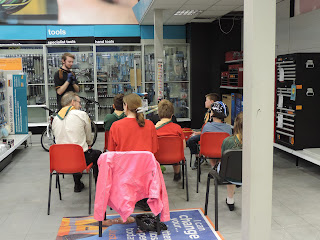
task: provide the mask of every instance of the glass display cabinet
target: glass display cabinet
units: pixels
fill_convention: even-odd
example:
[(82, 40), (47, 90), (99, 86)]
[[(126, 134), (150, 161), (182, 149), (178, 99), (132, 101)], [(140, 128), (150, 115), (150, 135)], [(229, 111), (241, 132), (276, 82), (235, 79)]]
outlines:
[[(189, 44), (171, 44), (169, 45), (164, 45), (164, 98), (170, 100), (173, 104), (175, 108), (175, 117), (182, 119), (190, 118), (190, 109), (189, 111), (190, 102), (189, 57)], [(145, 45), (144, 50), (145, 78), (145, 90), (148, 94), (148, 98), (149, 104), (154, 105), (155, 103), (155, 70), (154, 47), (153, 45)]]
[[(88, 106), (92, 118), (100, 124), (103, 123), (106, 114), (113, 112), (112, 105), (114, 96), (119, 93), (144, 92), (148, 92), (148, 101), (149, 105), (155, 105), (155, 70), (154, 45), (128, 44), (109, 45), (89, 44), (79, 44), (77, 45), (22, 45), (16, 46), (0, 45), (0, 58), (5, 58), (22, 57), (23, 72), (27, 75), (28, 86), (27, 91), (29, 126), (43, 126), (47, 125), (48, 112), (41, 107), (46, 106), (54, 111), (57, 107), (56, 90), (54, 84), (54, 74), (62, 66), (61, 57), (65, 52), (74, 54), (75, 58), (72, 70), (75, 74), (79, 83), (80, 89), (79, 95), (99, 102), (99, 105)], [(189, 62), (189, 44), (166, 44), (164, 48), (164, 97), (172, 102), (175, 108), (175, 115), (179, 120), (184, 121), (190, 119), (190, 85)], [(81, 106), (85, 106), (84, 101)]]
[[(54, 83), (54, 75), (59, 69), (62, 65), (61, 57), (64, 53), (68, 52), (74, 55), (75, 57), (72, 69), (76, 76), (80, 89), (79, 95), (87, 98), (91, 100), (95, 100), (94, 81), (94, 58), (93, 45), (51, 45), (47, 47), (47, 57), (48, 79), (48, 93), (49, 109), (57, 109), (57, 102), (56, 91)], [(95, 106), (89, 106), (93, 119), (95, 119)], [(81, 104), (84, 108), (85, 104), (82, 100)]]
[(29, 125), (36, 125), (34, 126), (43, 125), (46, 123), (46, 111), (41, 107), (46, 105), (45, 89), (46, 83), (44, 73), (44, 50), (43, 45), (26, 45), (12, 46), (4, 45), (0, 47), (0, 58), (22, 58), (22, 65), (23, 71), (27, 76), (27, 85), (28, 83), (27, 92), (28, 116)]
[(141, 45), (129, 45), (107, 46), (103, 46), (96, 46), (96, 60), (97, 82), (97, 93), (98, 101), (100, 104), (98, 112), (98, 122), (103, 121), (105, 117), (105, 115), (112, 112), (113, 97), (117, 94), (121, 93), (126, 94), (133, 92), (142, 92), (141, 59)]

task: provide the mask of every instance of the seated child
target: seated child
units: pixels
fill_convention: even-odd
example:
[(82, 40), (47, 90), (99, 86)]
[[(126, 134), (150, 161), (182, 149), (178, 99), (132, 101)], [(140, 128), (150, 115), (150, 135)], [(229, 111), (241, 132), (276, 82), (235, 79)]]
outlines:
[[(230, 125), (223, 123), (224, 118), (226, 118), (229, 114), (227, 106), (222, 102), (221, 101), (217, 101), (212, 104), (211, 109), (211, 115), (209, 120), (205, 125), (202, 130), (201, 134), (205, 133), (206, 132), (225, 132), (229, 134), (230, 135), (232, 134), (232, 130), (230, 126)], [(192, 148), (197, 150), (195, 154), (198, 154), (198, 149), (195, 142), (191, 142), (187, 141), (190, 146), (190, 150)], [(214, 166), (215, 164), (214, 160), (210, 158), (211, 165)]]
[[(216, 93), (210, 93), (206, 95), (205, 96), (205, 107), (207, 110), (206, 114), (205, 114), (203, 122), (203, 126), (207, 123), (210, 117), (211, 110), (211, 106), (214, 102), (219, 101), (220, 101), (220, 96)], [(200, 140), (201, 131), (194, 131), (190, 138), (188, 139), (187, 144), (187, 145), (190, 149), (191, 154), (195, 154), (197, 158), (198, 156), (198, 149), (197, 144)], [(193, 166), (192, 169), (197, 169), (197, 161), (195, 161)]]
[[(169, 101), (165, 99), (159, 102), (158, 107), (158, 114), (161, 120), (157, 122), (155, 128), (156, 126), (157, 132), (157, 136), (179, 136), (183, 142), (184, 149), (186, 146), (186, 144), (183, 132), (181, 127), (177, 124), (172, 122), (172, 117), (174, 113), (174, 109), (173, 104)], [(173, 165), (174, 173), (174, 181), (179, 181), (181, 178), (180, 165)]]
[(112, 114), (108, 114), (105, 116), (104, 123), (104, 127), (105, 131), (109, 131), (113, 122), (122, 119), (126, 116), (123, 110), (123, 100), (124, 94), (118, 94), (114, 97), (113, 102), (113, 107), (114, 111)]
[[(237, 115), (237, 116), (234, 123), (234, 132), (232, 136), (226, 138), (223, 142), (221, 149), (222, 155), (226, 150), (233, 149), (242, 149), (242, 142), (243, 118), (243, 114), (242, 112)], [(226, 203), (229, 208), (230, 212), (234, 210), (234, 198), (235, 186), (237, 185), (241, 185), (242, 183), (229, 182), (232, 184), (228, 185), (227, 186), (227, 194)], [(220, 168), (219, 165), (217, 170), (221, 169)]]

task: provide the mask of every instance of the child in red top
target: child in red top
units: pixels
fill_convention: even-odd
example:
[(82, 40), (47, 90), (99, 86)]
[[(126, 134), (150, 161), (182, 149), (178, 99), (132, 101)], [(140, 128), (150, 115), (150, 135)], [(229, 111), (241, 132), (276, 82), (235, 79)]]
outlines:
[[(186, 146), (186, 144), (184, 136), (182, 129), (179, 125), (172, 122), (171, 119), (173, 115), (174, 111), (174, 108), (171, 102), (167, 100), (162, 100), (158, 105), (158, 114), (160, 118), (160, 121), (156, 123), (157, 135), (160, 136), (179, 136), (183, 142), (184, 149)], [(180, 166), (181, 165), (173, 165), (174, 173), (174, 181), (178, 181), (181, 179)]]
[[(137, 113), (137, 109), (142, 106), (142, 102), (140, 97), (136, 94), (132, 93), (123, 97), (123, 105), (124, 111), (127, 117), (117, 121), (113, 123), (109, 131), (108, 146), (108, 151), (149, 151), (153, 153), (156, 153), (158, 149), (158, 141), (155, 127), (153, 123), (149, 120), (144, 119), (143, 113)], [(147, 203), (147, 199), (142, 199), (136, 203), (136, 207), (138, 207), (146, 211), (151, 211)]]
[(156, 130), (152, 122), (149, 120), (144, 119), (143, 113), (137, 113), (137, 108), (142, 106), (141, 98), (136, 94), (131, 94), (124, 96), (123, 101), (124, 111), (127, 117), (123, 119), (117, 121), (113, 123), (110, 129), (108, 143), (108, 151), (149, 151), (153, 153), (157, 152), (158, 148), (158, 142), (157, 137)]

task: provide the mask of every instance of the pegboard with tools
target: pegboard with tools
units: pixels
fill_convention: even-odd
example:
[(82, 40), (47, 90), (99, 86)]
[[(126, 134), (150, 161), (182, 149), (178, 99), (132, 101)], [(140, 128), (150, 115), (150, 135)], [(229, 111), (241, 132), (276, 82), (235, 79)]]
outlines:
[(37, 46), (31, 47), (22, 46), (16, 47), (6, 47), (4, 46), (0, 48), (1, 51), (0, 58), (22, 58), (22, 66), (23, 72), (27, 77), (27, 82), (28, 86), (27, 91), (27, 105), (39, 105), (46, 104), (45, 93), (44, 65), (43, 50), (41, 47), (35, 47)]
[(106, 114), (112, 113), (113, 96), (121, 93), (126, 94), (133, 92), (142, 92), (141, 59), (141, 46), (119, 46), (115, 47), (97, 46), (96, 62), (97, 74), (97, 90), (98, 100), (100, 104), (99, 109), (99, 121), (103, 121)]
[[(185, 44), (175, 44), (169, 45), (164, 45), (163, 72), (163, 98), (170, 100), (174, 104), (175, 110), (175, 116), (178, 118), (188, 118), (190, 115), (189, 107), (190, 99), (190, 86), (189, 77), (188, 54), (188, 46)], [(148, 102), (152, 105), (156, 104), (155, 96), (156, 96), (155, 82), (156, 76), (155, 69), (154, 45), (145, 45), (144, 53), (145, 75), (145, 90), (148, 94)]]

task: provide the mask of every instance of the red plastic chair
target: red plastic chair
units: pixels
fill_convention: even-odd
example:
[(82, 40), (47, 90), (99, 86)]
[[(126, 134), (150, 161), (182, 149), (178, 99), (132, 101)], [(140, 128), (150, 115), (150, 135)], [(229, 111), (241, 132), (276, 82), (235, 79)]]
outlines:
[(108, 145), (108, 141), (109, 131), (105, 131), (105, 141), (104, 148), (103, 152), (106, 152)]
[[(183, 190), (185, 185), (187, 185), (186, 186), (187, 201), (189, 201), (188, 182), (187, 167), (185, 158), (184, 153), (183, 142), (180, 137), (176, 136), (160, 136), (162, 137), (158, 137), (158, 141), (159, 147), (158, 151), (154, 154), (158, 162), (162, 165), (172, 165), (177, 164), (182, 166), (182, 175), (183, 177), (182, 186)], [(187, 184), (183, 184), (185, 179), (186, 183)]]
[[(117, 152), (114, 151), (105, 153), (100, 156), (100, 171), (97, 183), (98, 188), (96, 189), (95, 206), (95, 216), (104, 203), (114, 206), (112, 210), (124, 212), (129, 210), (127, 209), (122, 211), (120, 207), (129, 208), (126, 206), (130, 202), (136, 202), (135, 193), (131, 196), (123, 196), (123, 204), (119, 206), (119, 205), (115, 203), (115, 199), (111, 200), (113, 195), (117, 192), (127, 193), (130, 192), (139, 192), (147, 194), (152, 194), (153, 197), (159, 194), (159, 196), (164, 194), (167, 198), (166, 188), (162, 186), (161, 182), (158, 183), (154, 182), (152, 178), (147, 179), (143, 181), (138, 180), (140, 177), (142, 172), (147, 168), (149, 173), (152, 172), (152, 175), (162, 175), (160, 167), (153, 154), (148, 151), (139, 151)], [(156, 218), (156, 223), (157, 235), (161, 234), (160, 225), (160, 214), (158, 214)], [(101, 219), (94, 218), (99, 221), (99, 238), (102, 237), (102, 232), (103, 228)], [(105, 185), (106, 177), (110, 182), (110, 189), (105, 192), (104, 187), (99, 187)], [(129, 173), (122, 170), (130, 164), (130, 169)], [(159, 184), (156, 191), (153, 186), (152, 190), (149, 188), (154, 184)], [(138, 182), (135, 183), (133, 179), (137, 177)], [(105, 195), (109, 199), (103, 199)], [(122, 177), (123, 173), (127, 176)], [(121, 191), (121, 189), (126, 189), (125, 191)], [(141, 164), (142, 161), (145, 164)], [(107, 157), (112, 156), (114, 157)]]
[[(190, 128), (182, 128), (185, 138), (185, 142), (186, 141), (190, 138), (193, 133), (193, 130)], [(192, 165), (192, 155), (191, 153), (190, 162), (190, 168)]]
[(182, 128), (183, 134), (184, 132), (185, 140), (186, 142), (190, 137), (192, 135), (193, 131), (191, 128)]
[(52, 182), (52, 177), (55, 173), (57, 176), (57, 181), (59, 189), (59, 194), (60, 200), (62, 200), (61, 195), (61, 191), (59, 178), (59, 174), (67, 174), (82, 173), (85, 169), (87, 174), (89, 174), (89, 214), (91, 214), (91, 192), (92, 172), (92, 168), (93, 162), (87, 166), (84, 154), (82, 147), (76, 144), (56, 144), (51, 146), (49, 150), (50, 158), (50, 179), (49, 186), (48, 209), (48, 215), (50, 215), (51, 188)]
[(197, 194), (200, 180), (200, 172), (201, 174), (200, 165), (200, 158), (219, 159), (221, 159), (221, 147), (223, 142), (226, 137), (231, 136), (227, 133), (223, 132), (206, 132), (202, 134), (201, 133), (200, 142), (200, 149), (199, 156), (196, 160), (198, 164), (197, 175)]

